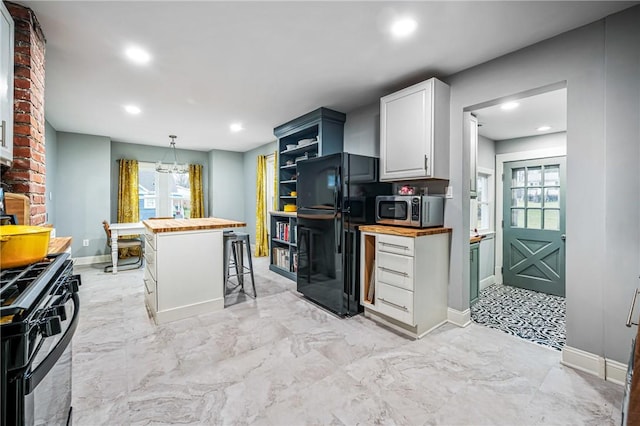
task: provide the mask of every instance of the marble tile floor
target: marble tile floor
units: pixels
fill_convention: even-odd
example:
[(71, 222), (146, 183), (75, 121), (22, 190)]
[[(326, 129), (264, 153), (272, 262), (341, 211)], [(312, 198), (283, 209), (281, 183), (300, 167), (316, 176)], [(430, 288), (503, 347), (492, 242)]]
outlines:
[(300, 297), (293, 282), (269, 271), (267, 258), (254, 259), (258, 299), (231, 295), (227, 309), (158, 326), (150, 320), (144, 307), (142, 269), (105, 275), (100, 265), (76, 267), (76, 273), (82, 274), (80, 323), (73, 341), (73, 391), (74, 425), (150, 425), (173, 424), (215, 425), (304, 425), (311, 424), (354, 425), (384, 424), (421, 425), (619, 425), (622, 387), (560, 365), (560, 352), (473, 323), (464, 329), (448, 324), (417, 341), (404, 338), (360, 315), (346, 320), (338, 318)]

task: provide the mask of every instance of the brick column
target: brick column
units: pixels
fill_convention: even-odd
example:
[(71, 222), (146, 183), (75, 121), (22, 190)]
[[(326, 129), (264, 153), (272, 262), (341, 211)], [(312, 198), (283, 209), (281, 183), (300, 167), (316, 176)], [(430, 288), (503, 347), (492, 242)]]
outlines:
[(4, 2), (15, 22), (14, 88), (14, 115), (13, 162), (12, 167), (3, 174), (2, 179), (12, 192), (24, 194), (29, 197), (31, 205), (30, 217), (32, 226), (42, 224), (46, 222), (45, 187), (46, 168), (45, 163), (45, 120), (44, 97), (45, 67), (45, 37), (34, 13), (29, 8), (10, 2)]

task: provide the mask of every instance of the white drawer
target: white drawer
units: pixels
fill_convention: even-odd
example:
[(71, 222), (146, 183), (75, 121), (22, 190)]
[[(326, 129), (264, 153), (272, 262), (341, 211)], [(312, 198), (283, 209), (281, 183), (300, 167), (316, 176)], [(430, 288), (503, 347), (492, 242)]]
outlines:
[(157, 285), (156, 279), (155, 278), (151, 273), (151, 271), (147, 268), (145, 268), (143, 279), (144, 284), (146, 293), (156, 293)]
[(156, 234), (148, 231), (145, 234), (145, 244), (155, 250), (156, 248)]
[(410, 256), (414, 256), (414, 238), (410, 237), (394, 236), (396, 235), (377, 234), (377, 247), (378, 251)]
[(376, 287), (376, 297), (375, 304), (378, 311), (383, 314), (409, 325), (414, 325), (413, 304), (413, 292), (383, 283), (379, 283)]
[(144, 253), (145, 265), (146, 268), (155, 280), (157, 278), (156, 273), (156, 251), (150, 248), (148, 248)]
[(154, 316), (157, 311), (157, 294), (154, 292), (151, 293), (147, 292), (146, 283), (145, 284), (145, 301), (147, 305), (154, 314)]
[(413, 291), (414, 287), (414, 258), (409, 256), (404, 256), (383, 252), (378, 252), (376, 277), (378, 281)]

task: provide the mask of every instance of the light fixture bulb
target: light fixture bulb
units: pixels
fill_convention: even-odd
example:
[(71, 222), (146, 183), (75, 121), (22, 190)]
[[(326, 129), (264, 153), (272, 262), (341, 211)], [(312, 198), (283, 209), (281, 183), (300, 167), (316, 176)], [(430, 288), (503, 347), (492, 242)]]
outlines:
[(403, 38), (408, 36), (414, 32), (417, 28), (417, 22), (412, 18), (404, 18), (396, 20), (392, 23), (391, 28), (391, 32), (395, 37), (399, 38)]
[(131, 46), (125, 50), (126, 56), (134, 63), (142, 65), (148, 63), (151, 59), (151, 55), (145, 50), (136, 46)]
[(126, 112), (130, 113), (128, 114), (136, 115), (141, 113), (141, 109), (138, 107), (134, 105), (126, 105), (124, 108)]
[(230, 126), (230, 130), (233, 132), (238, 132), (244, 129), (241, 123), (237, 122), (238, 123), (232, 123)]
[(516, 108), (520, 105), (519, 104), (518, 102), (507, 102), (501, 105), (501, 107), (502, 110), (511, 110)]
[(539, 127), (538, 126), (537, 131), (544, 132), (542, 131), (547, 131), (551, 129), (551, 127), (547, 125), (544, 125)]

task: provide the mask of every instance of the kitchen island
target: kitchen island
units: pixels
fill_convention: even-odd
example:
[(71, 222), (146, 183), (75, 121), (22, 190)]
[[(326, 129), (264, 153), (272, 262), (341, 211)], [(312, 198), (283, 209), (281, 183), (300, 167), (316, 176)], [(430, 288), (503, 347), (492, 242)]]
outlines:
[(224, 309), (223, 250), (223, 230), (229, 228), (244, 227), (247, 223), (217, 218), (199, 218), (197, 219), (156, 219), (143, 221), (146, 230), (145, 237), (145, 261), (146, 265), (144, 274), (145, 302), (157, 325), (203, 313)]

